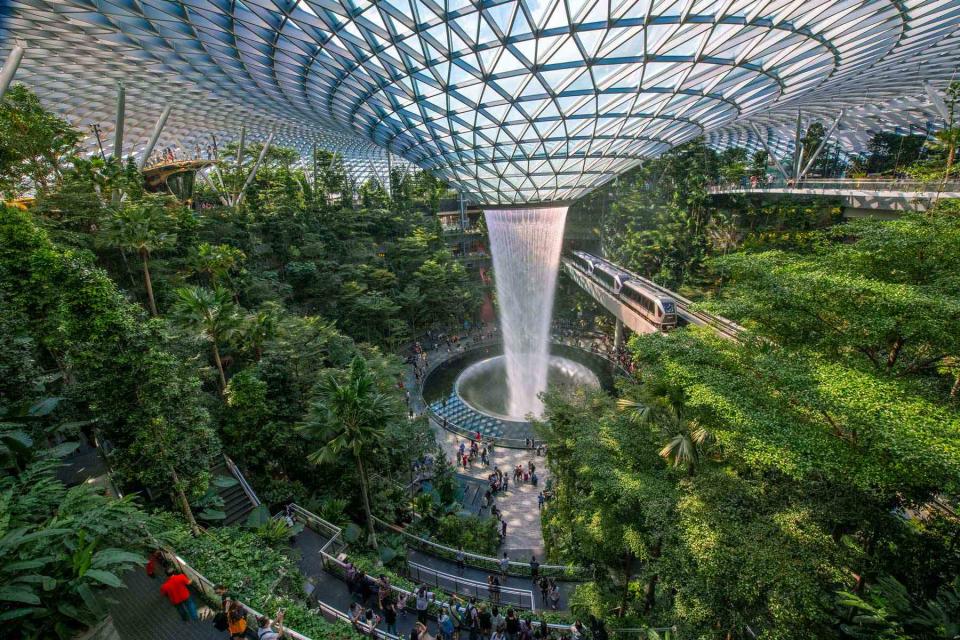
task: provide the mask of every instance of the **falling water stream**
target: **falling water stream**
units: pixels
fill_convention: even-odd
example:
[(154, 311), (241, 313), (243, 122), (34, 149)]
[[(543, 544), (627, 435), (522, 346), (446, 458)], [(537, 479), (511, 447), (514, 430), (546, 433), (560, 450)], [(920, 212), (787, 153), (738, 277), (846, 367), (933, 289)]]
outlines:
[(509, 392), (509, 413), (514, 416), (541, 415), (544, 406), (539, 395), (546, 390), (548, 378), (550, 325), (567, 207), (484, 210), (490, 238), (506, 364), (507, 387)]

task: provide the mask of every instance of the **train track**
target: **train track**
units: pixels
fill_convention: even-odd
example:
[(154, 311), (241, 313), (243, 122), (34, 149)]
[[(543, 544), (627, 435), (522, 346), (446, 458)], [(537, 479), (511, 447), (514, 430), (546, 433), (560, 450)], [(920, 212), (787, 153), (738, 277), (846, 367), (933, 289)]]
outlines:
[(627, 270), (607, 260), (601, 259), (626, 274), (633, 280), (641, 282), (646, 288), (661, 295), (672, 298), (676, 303), (678, 316), (684, 319), (687, 323), (710, 328), (723, 337), (734, 340), (739, 340), (739, 335), (743, 327), (726, 318), (693, 309), (694, 303), (690, 300), (648, 279)]
[(719, 334), (725, 337), (736, 340), (743, 328), (729, 319), (693, 309), (694, 302), (646, 278), (637, 275), (619, 266), (616, 267), (630, 274), (631, 278), (643, 282), (646, 287), (661, 294), (673, 298), (677, 305), (678, 315), (684, 318), (688, 323), (711, 328)]

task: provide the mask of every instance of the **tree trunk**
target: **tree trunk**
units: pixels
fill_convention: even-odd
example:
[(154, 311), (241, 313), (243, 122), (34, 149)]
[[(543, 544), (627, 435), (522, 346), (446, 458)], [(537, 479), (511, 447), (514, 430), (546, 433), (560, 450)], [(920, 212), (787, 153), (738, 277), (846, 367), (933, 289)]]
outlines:
[(153, 317), (157, 317), (158, 313), (154, 297), (151, 277), (149, 269), (149, 254), (146, 249), (141, 249), (140, 253), (142, 260), (144, 275), (144, 281), (147, 294), (150, 312)]
[(212, 340), (212, 350), (216, 366), (219, 374), (220, 382), (221, 396), (225, 391), (227, 384), (224, 371), (216, 339)]
[(175, 470), (171, 468), (171, 477), (174, 485), (174, 489), (176, 496), (176, 501), (180, 503), (181, 510), (187, 519), (192, 532), (195, 536), (200, 535), (201, 531), (195, 519), (187, 498), (180, 484), (178, 475)]
[(369, 501), (367, 477), (362, 460), (357, 454), (355, 457), (357, 463), (360, 476), (360, 482), (363, 505), (368, 527), (370, 541), (375, 551), (379, 552), (376, 536), (374, 524)]
[(955, 377), (955, 382), (952, 387), (950, 393), (951, 397), (957, 397), (960, 392), (960, 373)]

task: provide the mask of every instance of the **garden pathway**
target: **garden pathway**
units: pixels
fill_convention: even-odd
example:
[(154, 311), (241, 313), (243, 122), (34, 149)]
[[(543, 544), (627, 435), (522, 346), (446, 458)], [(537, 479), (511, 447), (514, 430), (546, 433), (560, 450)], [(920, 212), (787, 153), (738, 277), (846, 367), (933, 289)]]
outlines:
[(200, 620), (191, 622), (181, 620), (176, 610), (159, 591), (162, 581), (158, 578), (149, 578), (143, 569), (134, 569), (123, 576), (126, 589), (113, 589), (108, 595), (117, 602), (109, 607), (117, 633), (122, 640), (224, 640), (226, 634), (215, 629), (212, 623), (215, 612), (203, 603), (195, 592), (194, 596)]
[[(498, 494), (496, 504), (507, 524), (507, 534), (502, 549), (514, 561), (529, 561), (533, 554), (542, 562), (544, 555), (544, 545), (537, 496), (549, 477), (545, 458), (536, 456), (534, 451), (530, 450), (497, 447), (490, 456), (490, 468), (478, 465), (465, 469), (457, 467), (458, 472), (485, 482), (490, 472), (496, 467), (509, 474), (514, 467), (533, 461), (536, 467), (540, 485), (536, 487), (529, 483), (516, 485), (511, 480), (508, 491)], [(460, 441), (464, 439), (446, 430), (431, 418), (430, 423), (449, 460), (455, 460)], [(449, 354), (445, 347), (426, 352), (430, 367), (434, 367), (448, 357), (463, 352), (458, 349)], [(421, 415), (425, 409), (420, 393), (411, 393), (411, 407), (416, 415)], [(407, 389), (413, 390), (419, 388), (411, 366), (406, 367), (404, 383)]]

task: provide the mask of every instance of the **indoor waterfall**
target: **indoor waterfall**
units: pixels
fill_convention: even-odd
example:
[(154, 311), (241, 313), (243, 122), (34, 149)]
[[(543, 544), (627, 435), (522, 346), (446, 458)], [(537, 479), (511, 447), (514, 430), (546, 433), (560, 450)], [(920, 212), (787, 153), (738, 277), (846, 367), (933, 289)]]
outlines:
[(521, 416), (529, 414), (540, 417), (544, 406), (539, 396), (547, 388), (551, 318), (567, 207), (545, 207), (541, 208), (486, 210), (485, 214), (491, 245), (501, 327), (505, 352), (510, 414)]

